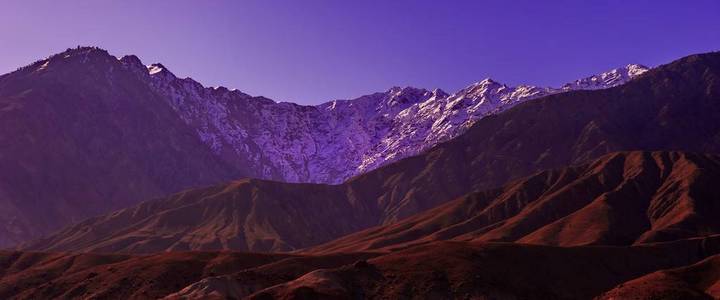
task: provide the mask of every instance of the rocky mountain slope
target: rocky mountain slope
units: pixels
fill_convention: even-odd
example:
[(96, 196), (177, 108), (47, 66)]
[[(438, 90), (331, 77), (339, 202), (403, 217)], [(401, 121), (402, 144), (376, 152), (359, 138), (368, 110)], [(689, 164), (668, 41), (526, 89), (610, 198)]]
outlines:
[[(481, 119), (464, 134), (417, 156), (404, 159), (354, 178), (341, 185), (292, 184), (257, 180), (249, 180), (190, 191), (166, 198), (152, 201), (107, 215), (87, 220), (30, 245), (29, 249), (147, 252), (177, 249), (251, 249), (257, 251), (273, 251), (299, 249), (371, 226), (392, 223), (471, 192), (497, 187), (506, 182), (542, 170), (577, 164), (613, 151), (633, 149), (675, 149), (693, 152), (720, 153), (720, 102), (720, 55), (713, 53), (688, 57), (650, 71), (644, 76), (619, 87), (603, 90), (562, 93), (523, 103), (502, 113)], [(585, 198), (573, 204), (578, 210), (595, 197)], [(650, 181), (659, 184), (665, 182), (663, 177), (650, 177)], [(644, 196), (646, 191), (627, 190)]]
[(337, 100), (314, 106), (305, 106), (284, 102), (278, 103), (262, 97), (251, 97), (241, 92), (224, 88), (207, 88), (190, 78), (180, 79), (159, 63), (144, 67), (136, 57), (129, 56), (121, 59), (166, 100), (181, 117), (216, 154), (229, 164), (259, 171), (253, 177), (289, 182), (338, 183), (391, 162), (419, 153), (439, 143), (460, 135), (477, 120), (489, 114), (500, 112), (522, 102), (544, 96), (568, 91), (599, 89), (620, 85), (646, 72), (648, 68), (638, 65), (631, 65), (569, 83), (559, 88), (546, 88), (524, 85), (513, 88), (487, 78), (453, 94), (448, 94), (438, 88), (432, 91), (410, 87), (400, 87), (350, 100)]
[(149, 253), (161, 251), (212, 250), (288, 251), (317, 244), (377, 224), (378, 210), (369, 203), (351, 200), (353, 191), (343, 186), (308, 184), (296, 184), (252, 179), (182, 192), (165, 198), (147, 201), (135, 206), (97, 217), (69, 226), (55, 234), (31, 243), (28, 248), (55, 251), (73, 250), (124, 253)]
[(134, 204), (141, 200), (190, 188), (244, 177), (263, 178), (283, 181), (336, 183), (394, 160), (418, 153), (433, 145), (462, 133), (475, 120), (490, 112), (496, 112), (528, 99), (572, 89), (594, 89), (619, 84), (644, 72), (646, 68), (633, 65), (579, 81), (558, 89), (544, 89), (524, 86), (513, 88), (486, 80), (454, 94), (411, 88), (397, 88), (351, 100), (338, 100), (315, 106), (281, 103), (223, 88), (206, 88), (189, 78), (179, 79), (160, 64), (144, 66), (136, 56), (117, 58), (98, 48), (80, 47), (47, 58), (0, 77), (0, 213), (0, 248), (37, 237), (88, 217)]
[(719, 207), (716, 202), (720, 195), (714, 184), (720, 180), (720, 156), (689, 154), (678, 152), (628, 152), (610, 154), (584, 165), (541, 172), (512, 182), (503, 187), (470, 194), (392, 224), (361, 230), (383, 222), (392, 214), (377, 202), (362, 200), (362, 177), (346, 186), (282, 183), (258, 180), (245, 180), (210, 188), (188, 191), (163, 199), (148, 201), (137, 206), (78, 223), (52, 236), (27, 245), (30, 250), (129, 253), (150, 253), (163, 251), (212, 250), (289, 251), (308, 247), (303, 253), (325, 253), (397, 249), (441, 240), (514, 242), (559, 246), (602, 245), (627, 245), (676, 240), (710, 234), (720, 234)]
[(307, 253), (315, 253), (393, 249), (442, 240), (517, 242), (527, 244), (562, 246), (603, 245), (630, 245), (675, 240), (710, 234), (720, 234), (720, 206), (717, 200), (720, 196), (715, 184), (720, 181), (720, 156), (713, 156), (672, 152), (625, 152), (606, 155), (588, 164), (567, 168), (544, 171), (515, 181), (499, 189), (473, 193), (390, 225), (371, 228), (303, 251)]
[[(667, 265), (684, 265), (715, 253), (718, 249), (717, 236), (707, 238), (688, 240), (637, 247), (552, 247), (506, 243), (438, 242), (396, 251), (349, 266), (321, 269), (306, 274), (292, 281), (275, 285), (250, 295), (246, 299), (345, 299), (355, 297), (370, 299), (418, 299), (422, 298), (441, 299), (590, 299), (612, 286)], [(204, 294), (182, 293), (189, 290), (202, 291), (198, 286), (191, 286), (178, 294), (191, 296)], [(224, 278), (241, 281), (244, 277), (231, 275)]]
[(193, 128), (184, 123), (164, 100), (133, 74), (123, 70), (124, 64), (102, 50), (81, 48), (56, 55), (0, 77), (0, 248), (56, 230), (65, 225), (95, 215), (134, 204), (141, 200), (178, 191), (184, 188), (201, 186), (234, 178), (241, 174), (217, 158), (197, 136)]
[(628, 247), (555, 247), (506, 243), (437, 242), (388, 253), (350, 253), (315, 255), (239, 253), (235, 252), (174, 252), (140, 256), (111, 254), (76, 254), (0, 251), (0, 296), (4, 299), (94, 298), (117, 299), (282, 299), (335, 299), (362, 298), (391, 299), (433, 296), (440, 299), (483, 297), (499, 299), (590, 299), (624, 282), (661, 269), (676, 268), (697, 262), (720, 251), (720, 240), (717, 236)]

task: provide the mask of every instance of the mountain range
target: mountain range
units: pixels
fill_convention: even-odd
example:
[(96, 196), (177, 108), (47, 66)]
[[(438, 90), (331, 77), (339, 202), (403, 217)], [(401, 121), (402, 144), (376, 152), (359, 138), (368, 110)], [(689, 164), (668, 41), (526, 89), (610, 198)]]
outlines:
[(207, 88), (189, 78), (179, 79), (160, 63), (144, 67), (136, 57), (128, 56), (121, 59), (167, 101), (178, 114), (216, 154), (231, 165), (258, 171), (252, 177), (281, 181), (338, 184), (350, 178), (391, 162), (420, 153), (439, 143), (460, 135), (478, 119), (490, 114), (502, 111), (522, 102), (548, 95), (575, 90), (602, 89), (619, 85), (646, 72), (649, 68), (638, 65), (630, 65), (569, 83), (559, 88), (544, 88), (526, 85), (510, 87), (487, 78), (452, 94), (436, 89), (431, 91), (412, 87), (394, 87), (384, 92), (375, 93), (350, 100), (336, 100), (313, 106), (303, 106), (286, 102), (277, 103), (261, 97), (251, 97), (241, 92), (224, 88)]
[(0, 173), (0, 246), (7, 246), (38, 237), (85, 218), (128, 206), (147, 199), (186, 189), (247, 177), (289, 182), (341, 183), (349, 178), (396, 160), (416, 154), (462, 133), (479, 118), (533, 98), (575, 89), (597, 89), (618, 85), (647, 71), (645, 67), (632, 65), (573, 82), (557, 89), (528, 86), (510, 87), (486, 79), (450, 95), (438, 89), (431, 91), (414, 88), (396, 88), (350, 100), (337, 100), (314, 106), (304, 106), (257, 97), (224, 88), (207, 88), (189, 78), (179, 79), (159, 63), (146, 66), (135, 56), (114, 57), (104, 50), (92, 47), (78, 47), (52, 56), (0, 77), (0, 160), (3, 166)]
[[(713, 54), (692, 56), (652, 70), (642, 77), (615, 88), (557, 94), (520, 104), (502, 113), (480, 119), (465, 134), (437, 146), (422, 154), (404, 159), (356, 177), (340, 185), (286, 183), (266, 180), (248, 179), (183, 192), (166, 198), (147, 201), (135, 206), (78, 223), (27, 247), (36, 250), (69, 251), (88, 250), (106, 252), (142, 253), (169, 250), (220, 250), (287, 251), (310, 247), (371, 226), (391, 224), (472, 192), (493, 189), (509, 181), (540, 171), (580, 164), (614, 151), (670, 149), (691, 152), (720, 153), (720, 109), (714, 99), (719, 95), (720, 56)], [(686, 159), (687, 155), (657, 154), (657, 159), (634, 153), (631, 159), (614, 159), (615, 165), (598, 162), (602, 169), (557, 171), (576, 175), (559, 176), (554, 172), (525, 180), (547, 182), (547, 186), (537, 185), (520, 193), (524, 200), (517, 200), (513, 194), (505, 195), (514, 201), (545, 203), (543, 191), (552, 191), (553, 179), (559, 187), (581, 184), (584, 198), (573, 191), (568, 215), (610, 192), (633, 185), (636, 180), (645, 184), (644, 188), (625, 191), (631, 195), (626, 197), (650, 203), (653, 197), (664, 195), (663, 184), (681, 184), (694, 191), (706, 183), (686, 182), (688, 174), (672, 175), (675, 165), (699, 164), (698, 169), (716, 170), (714, 157)], [(517, 208), (502, 213), (494, 212), (491, 220), (476, 226), (491, 226), (520, 212), (524, 205), (514, 204)], [(556, 207), (550, 211), (553, 217), (534, 225), (536, 230), (566, 216)], [(648, 204), (636, 204), (633, 218), (648, 212)], [(674, 188), (671, 202), (689, 190)], [(502, 201), (503, 197), (491, 193), (484, 201)], [(638, 165), (627, 171), (623, 161), (638, 161)], [(711, 203), (714, 194), (703, 192), (703, 199)], [(715, 174), (710, 172), (708, 181), (713, 183)], [(635, 220), (646, 227), (650, 221)], [(601, 176), (606, 183), (596, 184)], [(512, 185), (506, 189), (521, 188)]]
[(554, 88), (509, 87), (487, 79), (453, 94), (412, 88), (393, 88), (386, 92), (311, 106), (284, 103), (223, 88), (206, 88), (191, 79), (179, 79), (160, 63), (146, 66), (135, 56), (117, 58), (100, 49), (83, 47), (69, 50), (0, 77), (0, 164), (0, 206), (3, 243), (17, 247), (0, 252), (0, 297), (11, 299), (65, 298), (166, 299), (716, 299), (720, 297), (720, 209), (717, 185), (720, 175), (720, 53), (695, 54), (652, 69), (632, 65)]

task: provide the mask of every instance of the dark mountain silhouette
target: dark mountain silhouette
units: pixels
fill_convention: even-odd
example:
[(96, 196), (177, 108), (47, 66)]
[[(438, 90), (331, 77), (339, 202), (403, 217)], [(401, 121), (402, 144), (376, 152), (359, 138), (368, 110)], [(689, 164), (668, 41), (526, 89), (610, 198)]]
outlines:
[(209, 150), (169, 107), (131, 72), (122, 68), (123, 64), (103, 50), (92, 48), (79, 48), (67, 51), (9, 74), (0, 76), (0, 246), (6, 246), (51, 232), (69, 223), (82, 220), (90, 216), (125, 207), (143, 200), (195, 186), (202, 186), (234, 178), (242, 174), (217, 161)]

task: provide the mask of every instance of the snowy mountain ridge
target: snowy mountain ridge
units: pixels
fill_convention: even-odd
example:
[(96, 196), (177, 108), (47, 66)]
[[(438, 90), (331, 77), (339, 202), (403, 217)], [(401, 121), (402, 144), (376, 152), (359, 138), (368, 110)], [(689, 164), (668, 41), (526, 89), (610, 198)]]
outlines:
[(525, 101), (552, 94), (575, 90), (608, 88), (622, 84), (647, 71), (647, 66), (630, 65), (569, 83), (559, 88), (538, 87), (527, 85), (512, 87), (496, 82), (489, 78), (473, 84), (453, 94), (449, 94), (439, 89), (431, 91), (412, 87), (394, 87), (386, 91), (363, 96), (350, 100), (336, 100), (313, 106), (307, 106), (284, 102), (279, 103), (263, 97), (254, 97), (236, 90), (229, 90), (223, 87), (208, 88), (190, 78), (180, 79), (161, 64), (143, 65), (136, 56), (126, 56), (119, 60), (162, 96), (186, 123), (196, 131), (201, 140), (211, 148), (214, 154), (235, 167), (253, 170), (255, 177), (289, 182), (338, 183), (396, 160), (417, 154), (439, 143), (460, 135), (477, 120), (487, 115), (497, 113)]

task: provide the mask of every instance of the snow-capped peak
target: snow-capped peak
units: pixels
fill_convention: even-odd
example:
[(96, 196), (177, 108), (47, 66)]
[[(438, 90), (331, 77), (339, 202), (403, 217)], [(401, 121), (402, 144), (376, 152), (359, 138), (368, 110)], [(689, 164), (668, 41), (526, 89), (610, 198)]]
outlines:
[(488, 77), (474, 84), (476, 86), (481, 85), (479, 86), (495, 85), (499, 85), (499, 83), (491, 78)]
[(621, 84), (648, 71), (650, 68), (637, 64), (630, 64), (624, 67), (613, 69), (609, 71), (588, 77), (581, 79), (575, 81), (567, 84), (562, 87), (563, 90), (570, 90), (585, 89), (590, 90), (597, 89), (601, 89)]
[(410, 87), (403, 87), (405, 88), (393, 87), (388, 92), (389, 94), (386, 100), (385, 105), (391, 108), (406, 108), (407, 106), (427, 100), (433, 94), (427, 90)]
[[(363, 96), (353, 100), (336, 100), (313, 106), (305, 106), (256, 97), (222, 87), (207, 88), (189, 78), (179, 79), (161, 64), (151, 64), (138, 76), (147, 81), (149, 86), (162, 96), (189, 126), (195, 129), (199, 137), (218, 157), (232, 165), (256, 171), (255, 177), (292, 182), (338, 183), (351, 177), (405, 157), (417, 154), (439, 143), (460, 135), (478, 119), (507, 109), (521, 102), (569, 90), (606, 88), (621, 84), (645, 72), (648, 68), (638, 65), (630, 65), (569, 83), (559, 88), (538, 87), (529, 85), (509, 86), (487, 78), (451, 94), (438, 89), (430, 90), (411, 87), (393, 87), (386, 91)], [(136, 64), (135, 59), (123, 59), (125, 64)]]
[(643, 65), (635, 64), (629, 64), (624, 68), (627, 70), (627, 74), (631, 77), (635, 77), (640, 75), (650, 70), (648, 69), (651, 69)]

